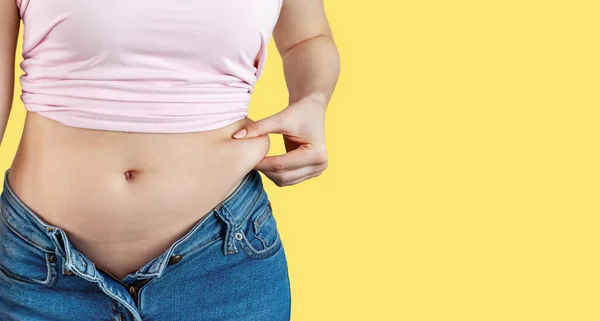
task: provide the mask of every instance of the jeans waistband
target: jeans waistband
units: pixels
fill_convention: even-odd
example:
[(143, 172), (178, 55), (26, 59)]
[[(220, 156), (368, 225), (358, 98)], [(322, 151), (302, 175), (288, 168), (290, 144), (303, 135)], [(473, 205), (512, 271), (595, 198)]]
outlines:
[[(143, 278), (160, 277), (164, 269), (173, 255), (186, 255), (218, 240), (223, 239), (222, 251), (224, 255), (235, 253), (239, 250), (235, 245), (234, 236), (238, 229), (245, 223), (253, 209), (268, 201), (268, 197), (263, 187), (262, 178), (257, 170), (252, 169), (245, 176), (242, 181), (231, 194), (197, 222), (192, 229), (174, 243), (163, 253), (143, 266), (136, 272), (127, 276), (123, 281), (127, 283)], [(72, 271), (77, 270), (77, 274), (92, 281), (99, 279), (98, 272), (91, 261), (72, 246), (65, 233), (60, 227), (51, 225), (43, 220), (19, 198), (11, 187), (8, 179), (9, 167), (4, 174), (3, 190), (0, 196), (0, 202), (2, 217), (12, 230), (16, 232), (22, 239), (44, 251), (56, 253), (64, 259), (64, 268)]]

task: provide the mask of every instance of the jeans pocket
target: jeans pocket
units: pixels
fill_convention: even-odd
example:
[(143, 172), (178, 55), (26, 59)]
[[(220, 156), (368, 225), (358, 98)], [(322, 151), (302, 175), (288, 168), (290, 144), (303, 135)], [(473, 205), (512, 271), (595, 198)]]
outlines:
[(236, 240), (245, 253), (253, 259), (266, 259), (276, 254), (282, 248), (282, 242), (275, 218), (273, 212), (271, 203), (268, 199), (264, 205), (255, 209), (253, 213), (246, 222), (235, 235)]
[(0, 215), (0, 273), (9, 279), (28, 283), (49, 285), (53, 283), (55, 279), (55, 274), (52, 267), (56, 265), (57, 257), (55, 253), (47, 251), (40, 246), (29, 240), (6, 221), (4, 215)]

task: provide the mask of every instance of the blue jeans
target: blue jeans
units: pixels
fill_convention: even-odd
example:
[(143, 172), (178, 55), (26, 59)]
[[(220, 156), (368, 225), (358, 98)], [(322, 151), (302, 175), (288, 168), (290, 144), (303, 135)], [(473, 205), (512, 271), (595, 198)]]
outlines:
[(0, 199), (0, 320), (85, 321), (89, 320), (124, 321), (153, 321), (184, 320), (221, 321), (229, 320), (244, 321), (290, 321), (291, 297), (287, 262), (270, 201), (263, 187), (262, 178), (257, 170), (250, 171), (233, 193), (215, 207), (190, 230), (160, 255), (135, 272), (120, 280), (94, 265), (92, 261), (73, 247), (63, 230), (44, 221), (16, 196), (8, 181), (9, 168), (5, 173), (3, 189)]

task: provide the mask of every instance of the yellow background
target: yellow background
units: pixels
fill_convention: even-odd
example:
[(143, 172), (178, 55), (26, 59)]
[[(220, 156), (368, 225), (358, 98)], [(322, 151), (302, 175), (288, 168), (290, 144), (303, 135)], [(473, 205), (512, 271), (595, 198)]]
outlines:
[[(599, 2), (593, 1), (366, 1), (326, 0), (325, 6), (341, 56), (341, 76), (327, 113), (326, 132), (330, 166), (322, 176), (281, 189), (263, 176), (287, 252), (292, 288), (292, 321), (341, 320), (600, 320), (600, 151), (600, 89)], [(271, 40), (267, 66), (252, 98), (250, 118), (261, 119), (285, 107), (287, 100), (281, 61)], [(9, 167), (21, 135), (24, 112), (16, 83), (15, 103), (2, 148), (1, 169)], [(272, 135), (271, 156), (285, 152), (280, 135)]]

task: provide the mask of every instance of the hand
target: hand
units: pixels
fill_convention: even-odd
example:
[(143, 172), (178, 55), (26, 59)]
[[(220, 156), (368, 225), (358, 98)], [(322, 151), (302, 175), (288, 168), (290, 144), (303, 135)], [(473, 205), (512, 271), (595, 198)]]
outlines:
[(312, 96), (307, 96), (289, 105), (281, 111), (266, 118), (251, 123), (232, 136), (237, 139), (250, 138), (271, 133), (282, 133), (287, 154), (265, 157), (253, 168), (262, 172), (279, 187), (293, 185), (313, 177), (321, 175), (328, 165), (324, 128), (326, 105), (323, 100)]

